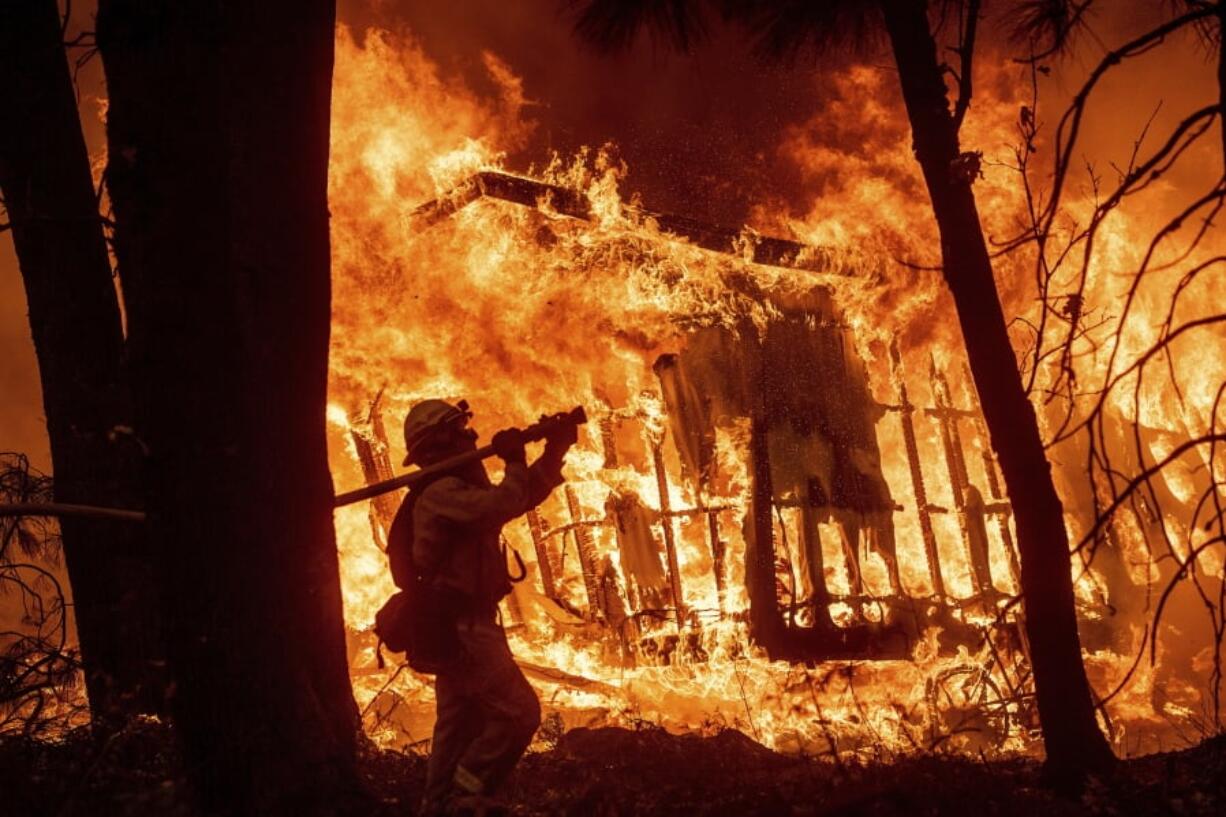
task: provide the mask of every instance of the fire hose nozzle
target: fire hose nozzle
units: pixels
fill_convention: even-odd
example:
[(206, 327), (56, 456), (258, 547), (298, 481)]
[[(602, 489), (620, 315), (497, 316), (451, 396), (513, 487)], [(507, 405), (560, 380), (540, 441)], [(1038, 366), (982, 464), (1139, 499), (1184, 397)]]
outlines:
[(527, 441), (536, 441), (544, 438), (555, 429), (563, 426), (572, 425), (576, 426), (585, 424), (588, 420), (584, 406), (578, 406), (568, 411), (546, 416), (536, 423), (522, 430), (523, 435)]

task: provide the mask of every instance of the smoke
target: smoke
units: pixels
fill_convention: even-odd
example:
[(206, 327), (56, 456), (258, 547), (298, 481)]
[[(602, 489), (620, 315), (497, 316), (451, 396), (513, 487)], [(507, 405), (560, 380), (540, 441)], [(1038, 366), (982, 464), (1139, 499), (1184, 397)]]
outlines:
[(441, 4), (368, 3), (352, 0), (341, 5), (340, 18), (359, 32), (366, 25), (409, 29), (435, 63), (479, 94), (496, 97), (502, 90), (488, 71), (486, 54), (493, 54), (522, 80), (526, 116), (536, 125), (530, 138), (507, 158), (511, 167), (522, 170), (545, 161), (552, 150), (568, 157), (583, 147), (615, 142), (630, 171), (626, 189), (640, 193), (651, 207), (732, 225), (744, 223), (754, 205), (767, 201), (798, 202), (794, 194), (804, 185), (799, 169), (776, 149), (782, 133), (814, 116), (823, 107), (824, 93), (813, 65), (774, 65), (757, 60), (747, 47), (743, 32), (717, 23), (706, 40), (690, 54), (678, 55), (644, 37), (627, 54), (599, 55), (572, 34), (572, 21), (556, 0), (501, 3), (490, 0)]
[[(489, 65), (491, 56), (522, 83), (524, 115), (534, 125), (531, 135), (508, 154), (508, 166), (521, 171), (546, 162), (552, 150), (569, 157), (582, 147), (615, 143), (630, 172), (624, 190), (641, 194), (648, 206), (730, 225), (748, 224), (781, 232), (787, 219), (805, 216), (830, 185), (863, 178), (864, 163), (849, 165), (841, 180), (814, 175), (793, 149), (798, 137), (829, 147), (853, 143), (862, 157), (910, 146), (891, 56), (881, 48), (856, 58), (837, 53), (820, 59), (803, 53), (787, 64), (755, 57), (747, 32), (712, 17), (707, 39), (683, 55), (643, 34), (626, 54), (600, 55), (573, 33), (573, 15), (560, 0), (464, 0), (448, 3), (411, 3), (392, 0), (341, 0), (338, 18), (359, 34), (370, 26), (409, 31), (444, 75), (456, 78), (478, 95), (496, 99), (506, 90)], [(1154, 129), (1173, 122), (1216, 90), (1207, 51), (1188, 37), (1114, 73), (1102, 87), (1082, 140), (1088, 157), (1106, 164), (1125, 162), (1141, 126), (1161, 100)], [(1093, 34), (1082, 34), (1071, 54), (1052, 62), (1052, 73), (1042, 78), (1041, 97), (1052, 124), (1104, 50), (1153, 24), (1164, 12), (1156, 3), (1114, 2), (1089, 19)], [(1030, 90), (1025, 69), (1010, 59), (1021, 55), (1021, 46), (1010, 40), (998, 11), (1008, 4), (990, 4), (978, 47), (976, 103), (967, 122), (970, 131), (979, 112), (1002, 102), (1016, 110)], [(841, 79), (855, 66), (882, 74), (872, 105), (893, 115), (885, 130), (871, 131), (840, 96)], [(925, 205), (917, 173), (892, 185)], [(1005, 144), (968, 144), (967, 148), (999, 153)]]

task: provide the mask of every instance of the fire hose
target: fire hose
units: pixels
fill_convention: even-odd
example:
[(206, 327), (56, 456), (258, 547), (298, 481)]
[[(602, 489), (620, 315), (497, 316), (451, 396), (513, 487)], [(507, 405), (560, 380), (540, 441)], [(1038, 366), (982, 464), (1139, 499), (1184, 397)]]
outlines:
[[(440, 473), (451, 471), (491, 457), (496, 453), (490, 444), (411, 472), (336, 495), (333, 502), (335, 508), (364, 500), (402, 488), (411, 488), (423, 480)], [(49, 503), (0, 503), (0, 517), (25, 516), (68, 516), (138, 522), (146, 521), (146, 512), (137, 510), (53, 502)], [(519, 430), (526, 443), (544, 439), (563, 427), (583, 425), (588, 420), (583, 406), (577, 406), (569, 411), (546, 416), (539, 421)]]

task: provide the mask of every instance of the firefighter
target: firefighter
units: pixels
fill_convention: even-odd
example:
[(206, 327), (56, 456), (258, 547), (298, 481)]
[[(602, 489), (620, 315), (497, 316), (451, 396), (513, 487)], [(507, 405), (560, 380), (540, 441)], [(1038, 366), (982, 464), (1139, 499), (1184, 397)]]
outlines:
[[(497, 792), (527, 748), (540, 723), (540, 702), (513, 658), (498, 617), (498, 602), (512, 590), (500, 531), (505, 524), (541, 503), (563, 480), (561, 473), (565, 452), (577, 441), (577, 427), (567, 424), (546, 439), (543, 454), (527, 466), (523, 435), (516, 429), (499, 431), (490, 442), (506, 466), (502, 482), (493, 485), (481, 462), (447, 473), (415, 491), (399, 510), (389, 536), (389, 551), (410, 532), (413, 568), (456, 603), (448, 603), (448, 618), (453, 624), (457, 653), (436, 675), (436, 718), (421, 814), (500, 814)], [(467, 425), (472, 414), (464, 400), (455, 405), (439, 400), (425, 400), (413, 406), (405, 419), (406, 463), (426, 466), (475, 449), (478, 433)]]

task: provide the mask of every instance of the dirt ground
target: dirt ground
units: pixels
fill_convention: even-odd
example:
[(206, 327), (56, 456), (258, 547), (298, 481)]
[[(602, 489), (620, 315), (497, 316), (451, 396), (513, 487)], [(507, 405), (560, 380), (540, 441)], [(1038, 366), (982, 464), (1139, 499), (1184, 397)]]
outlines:
[[(558, 738), (554, 749), (526, 756), (510, 786), (516, 814), (610, 817), (625, 815), (870, 815), (918, 817), (922, 815), (1120, 815), (1226, 815), (1226, 735), (1187, 750), (1124, 761), (1113, 779), (1092, 781), (1079, 796), (1060, 796), (1041, 787), (1038, 764), (1029, 760), (987, 762), (968, 758), (926, 756), (887, 765), (864, 765), (782, 756), (731, 730), (712, 737), (675, 736), (657, 729), (576, 729)], [(0, 741), (0, 814), (27, 817), (46, 815), (191, 815), (168, 727), (152, 723), (137, 726), (97, 748), (81, 733), (55, 744), (8, 737)], [(424, 779), (425, 758), (365, 748), (361, 770), (375, 801), (370, 812), (378, 816), (412, 814)]]

